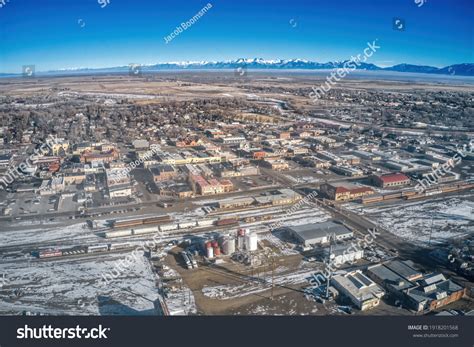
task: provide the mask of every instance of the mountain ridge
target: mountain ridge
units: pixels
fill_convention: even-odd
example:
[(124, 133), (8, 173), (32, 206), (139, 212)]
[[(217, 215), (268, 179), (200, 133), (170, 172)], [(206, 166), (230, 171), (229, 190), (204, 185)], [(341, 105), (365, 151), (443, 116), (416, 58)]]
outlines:
[[(281, 59), (269, 60), (258, 58), (249, 59), (245, 58), (240, 58), (235, 60), (219, 61), (198, 61), (164, 62), (144, 65), (136, 64), (136, 66), (140, 66), (139, 70), (143, 72), (158, 70), (172, 70), (176, 69), (180, 70), (219, 69), (270, 69), (274, 70), (293, 69), (316, 70), (342, 68), (350, 60), (340, 61), (333, 61), (322, 63), (301, 59), (291, 59), (285, 60)], [(396, 65), (389, 67), (380, 67), (371, 63), (360, 62), (356, 70), (385, 71), (389, 71), (411, 73), (421, 73), (463, 76), (474, 76), (474, 63), (465, 63), (455, 64), (440, 68), (431, 66), (409, 64), (405, 63)], [(75, 68), (69, 68), (46, 71), (45, 73), (84, 72), (126, 72), (130, 69), (129, 64), (125, 66), (120, 66), (100, 68), (89, 68), (85, 67)], [(1, 72), (0, 75), (8, 75)]]

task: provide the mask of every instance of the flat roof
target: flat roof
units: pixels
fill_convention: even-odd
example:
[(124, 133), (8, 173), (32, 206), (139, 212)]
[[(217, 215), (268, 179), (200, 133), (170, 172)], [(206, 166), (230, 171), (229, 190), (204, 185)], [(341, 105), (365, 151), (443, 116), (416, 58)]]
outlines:
[(293, 226), (287, 228), (299, 236), (303, 240), (309, 240), (319, 238), (330, 235), (341, 235), (352, 234), (352, 231), (343, 225), (336, 223), (332, 221), (327, 221), (327, 222), (307, 224), (303, 225)]

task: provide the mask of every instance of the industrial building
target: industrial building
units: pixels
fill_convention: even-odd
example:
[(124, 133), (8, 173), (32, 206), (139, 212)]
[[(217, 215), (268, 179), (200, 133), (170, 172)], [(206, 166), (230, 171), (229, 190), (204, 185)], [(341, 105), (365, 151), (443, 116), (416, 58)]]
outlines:
[(330, 258), (332, 263), (338, 266), (347, 263), (351, 263), (363, 258), (364, 254), (364, 250), (360, 247), (356, 247), (350, 243), (345, 243), (341, 244), (337, 244), (332, 247), (327, 249), (326, 252)]
[(335, 241), (347, 239), (353, 237), (353, 232), (343, 225), (330, 221), (320, 223), (315, 223), (295, 226), (287, 227), (288, 232), (302, 244), (306, 247), (317, 244), (321, 244), (329, 242), (332, 237)]
[(465, 289), (456, 283), (448, 279), (442, 274), (433, 274), (424, 275), (413, 267), (413, 263), (409, 261), (401, 261), (395, 260), (382, 264), (378, 264), (368, 268), (367, 275), (375, 281), (380, 284), (391, 294), (398, 299), (408, 308), (418, 312), (427, 312), (458, 300), (465, 294)]
[(359, 309), (363, 311), (378, 306), (382, 297), (383, 297), (385, 293), (383, 289), (379, 287), (376, 283), (366, 276), (359, 270), (351, 272), (342, 275), (336, 275), (331, 278), (331, 283), (341, 294), (350, 299), (353, 304)]
[(159, 166), (151, 168), (150, 170), (152, 175), (155, 182), (161, 182), (167, 180), (174, 179), (178, 174), (171, 165), (159, 165)]
[(326, 183), (321, 185), (320, 189), (322, 193), (326, 195), (330, 199), (336, 201), (343, 201), (354, 200), (365, 196), (370, 195), (375, 193), (373, 189), (369, 187), (357, 186), (350, 184), (332, 184)]
[(391, 187), (395, 187), (402, 186), (410, 184), (410, 178), (405, 175), (406, 174), (399, 173), (395, 173), (393, 174), (389, 174), (378, 176), (373, 176), (373, 182), (378, 186), (382, 188)]

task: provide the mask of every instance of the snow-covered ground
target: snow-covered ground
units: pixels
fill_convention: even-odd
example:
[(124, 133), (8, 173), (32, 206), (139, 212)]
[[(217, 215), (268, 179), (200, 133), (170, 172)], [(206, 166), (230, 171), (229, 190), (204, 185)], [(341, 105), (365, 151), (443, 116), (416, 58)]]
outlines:
[[(271, 288), (272, 279), (271, 272), (266, 272), (258, 277), (254, 276), (255, 280), (251, 281), (251, 280), (241, 284), (230, 284), (204, 287), (202, 291), (204, 295), (210, 298), (222, 300), (232, 299), (258, 293), (265, 291)], [(275, 274), (274, 282), (275, 286), (282, 285), (286, 285), (303, 283), (317, 270), (313, 269), (305, 269), (297, 270), (291, 273), (281, 273), (287, 270), (286, 268), (283, 267), (275, 269), (276, 276)]]
[(100, 239), (93, 234), (90, 229), (87, 228), (85, 223), (72, 224), (74, 225), (64, 226), (51, 225), (47, 226), (42, 224), (40, 229), (38, 225), (19, 230), (4, 231), (0, 232), (0, 245), (5, 246), (9, 246), (40, 243), (43, 242), (49, 242), (52, 244), (59, 241), (75, 240), (71, 244), (76, 244), (87, 239), (95, 239), (100, 242)]
[(344, 207), (364, 215), (371, 220), (380, 225), (390, 232), (402, 238), (419, 245), (425, 245), (429, 243), (431, 237), (431, 243), (440, 243), (450, 239), (463, 236), (474, 233), (474, 202), (472, 201), (473, 193), (468, 193), (463, 195), (454, 197), (445, 197), (434, 200), (413, 201), (395, 205), (388, 205), (380, 207), (370, 206), (357, 206), (354, 204), (346, 204)]
[(89, 256), (73, 259), (61, 259), (46, 261), (33, 261), (23, 260), (6, 264), (0, 264), (0, 273), (6, 274), (3, 286), (0, 290), (0, 314), (17, 314), (27, 310), (38, 314), (57, 315), (112, 315), (116, 314), (131, 315), (144, 315), (157, 314), (154, 303), (158, 298), (158, 293), (155, 287), (155, 276), (152, 271), (149, 262), (143, 257), (138, 257), (129, 268), (108, 284), (102, 285), (102, 275), (113, 269), (117, 261), (122, 260), (126, 257), (127, 253), (114, 253), (91, 257)]

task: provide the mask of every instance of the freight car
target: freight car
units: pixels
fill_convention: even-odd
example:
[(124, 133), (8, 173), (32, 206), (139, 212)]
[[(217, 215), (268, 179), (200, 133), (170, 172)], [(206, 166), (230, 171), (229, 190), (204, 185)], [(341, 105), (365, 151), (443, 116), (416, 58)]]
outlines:
[(133, 229), (132, 232), (133, 235), (138, 235), (145, 234), (154, 233), (158, 232), (159, 228), (160, 227), (156, 226), (154, 227), (149, 227)]
[(105, 238), (111, 238), (127, 236), (131, 236), (133, 231), (131, 230), (133, 229), (125, 229), (123, 230), (116, 230), (104, 232), (103, 234)]
[(127, 242), (123, 242), (121, 243), (109, 244), (109, 250), (115, 250), (119, 249), (130, 248), (131, 246), (131, 244)]
[(105, 244), (101, 244), (99, 245), (89, 246), (88, 249), (88, 253), (102, 252), (110, 250), (109, 249), (109, 245)]
[(407, 196), (405, 196), (404, 199), (409, 200), (422, 198), (426, 196), (424, 193), (420, 193), (422, 194), (418, 194)]
[(113, 229), (114, 228), (125, 228), (142, 225), (143, 223), (143, 219), (135, 219), (133, 220), (114, 221), (112, 224)]
[(383, 196), (383, 200), (388, 200), (393, 199), (402, 198), (402, 193), (400, 192), (397, 192), (395, 193), (384, 194)]
[(379, 202), (383, 201), (383, 196), (379, 195), (375, 196), (373, 196), (363, 197), (361, 200), (362, 203), (365, 204)]
[(83, 254), (87, 253), (87, 246), (77, 246), (69, 249), (63, 250), (62, 251), (62, 256), (71, 256), (76, 255)]
[(196, 226), (197, 222), (195, 221), (191, 222), (184, 222), (178, 223), (179, 229), (186, 229), (191, 228)]
[(217, 220), (213, 219), (206, 219), (202, 220), (199, 220), (197, 223), (197, 225), (201, 227), (208, 226), (212, 226), (215, 222)]
[(62, 251), (60, 250), (45, 250), (41, 251), (38, 251), (37, 253), (37, 257), (40, 258), (45, 258), (58, 257), (62, 256)]
[(143, 224), (155, 224), (167, 222), (171, 221), (171, 217), (168, 215), (165, 215), (161, 216), (155, 217), (143, 219)]
[(216, 222), (216, 226), (233, 226), (238, 224), (238, 220), (234, 218), (229, 218), (227, 219), (221, 219), (217, 221)]
[(163, 232), (175, 230), (179, 229), (178, 228), (178, 224), (162, 224), (164, 225), (160, 225), (159, 228), (160, 231)]

